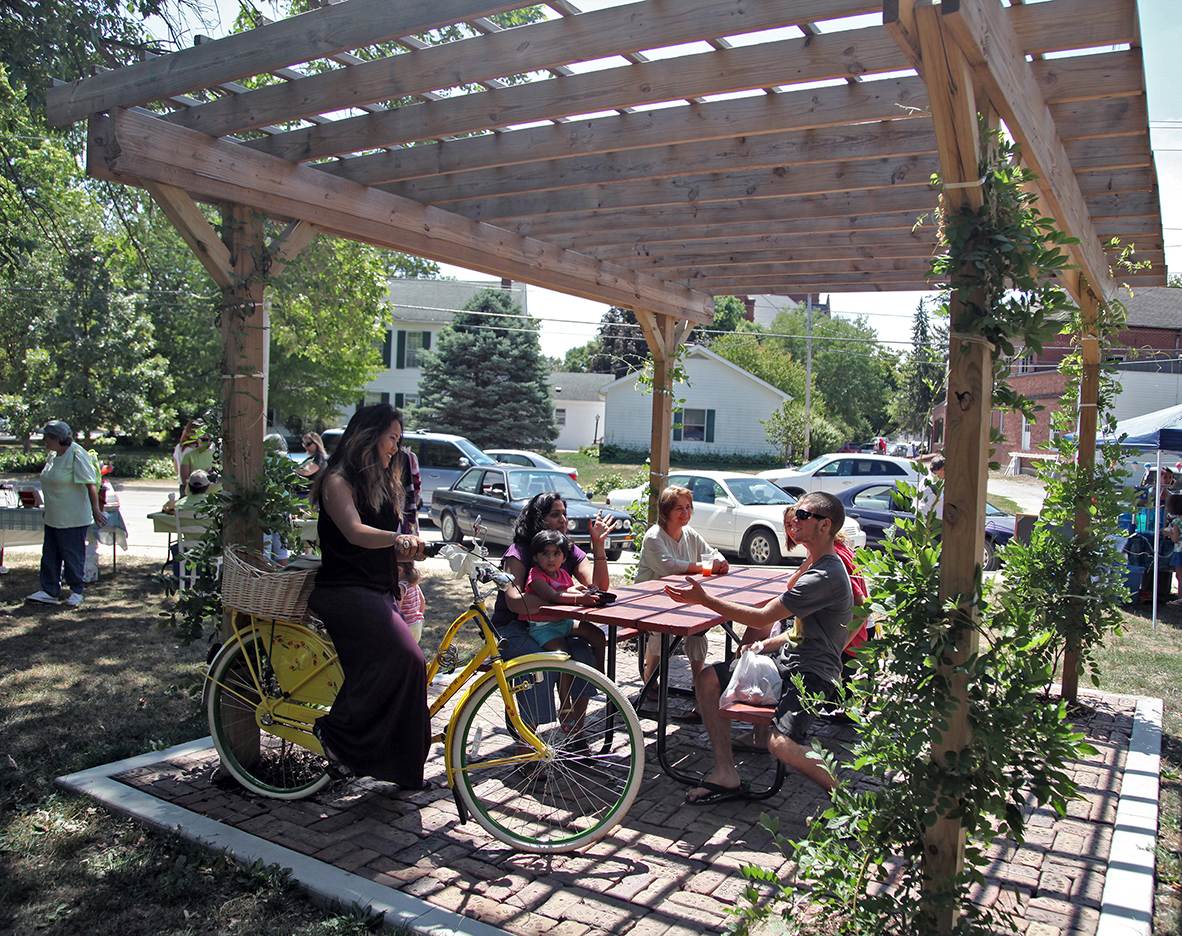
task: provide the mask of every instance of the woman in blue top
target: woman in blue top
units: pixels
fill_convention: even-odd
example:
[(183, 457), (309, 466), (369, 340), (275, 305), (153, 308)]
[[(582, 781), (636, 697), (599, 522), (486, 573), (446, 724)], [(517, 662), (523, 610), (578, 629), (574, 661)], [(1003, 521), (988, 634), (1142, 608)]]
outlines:
[(45, 509), (45, 529), (40, 571), (40, 590), (29, 596), (27, 600), (56, 605), (61, 601), (62, 572), (71, 591), (65, 603), (72, 607), (79, 607), (83, 601), (86, 533), (91, 524), (104, 527), (106, 519), (99, 506), (97, 468), (89, 453), (74, 441), (71, 428), (63, 421), (53, 420), (43, 428), (44, 445), (51, 453), (40, 477)]

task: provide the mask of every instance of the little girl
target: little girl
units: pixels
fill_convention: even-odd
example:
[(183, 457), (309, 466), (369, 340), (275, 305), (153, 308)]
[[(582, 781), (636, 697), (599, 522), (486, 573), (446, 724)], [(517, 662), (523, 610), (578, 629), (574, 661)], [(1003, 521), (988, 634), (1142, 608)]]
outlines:
[(1166, 500), (1166, 507), (1167, 519), (1162, 532), (1164, 538), (1173, 543), (1173, 550), (1169, 559), (1176, 581), (1178, 596), (1172, 604), (1182, 604), (1182, 494), (1169, 494)]
[(421, 575), (414, 562), (398, 562), (401, 595), (399, 601), (399, 612), (408, 626), (415, 640), (420, 642), (425, 618), (425, 598), (419, 583)]
[[(586, 592), (582, 586), (576, 586), (571, 575), (563, 566), (572, 546), (566, 536), (557, 531), (546, 529), (536, 534), (531, 542), (532, 565), (527, 576), (526, 589), (543, 600), (547, 604), (581, 605), (580, 597)], [(595, 652), (598, 668), (602, 670), (606, 638), (598, 628), (587, 622), (576, 622), (572, 619), (530, 623), (530, 636), (547, 650), (564, 650), (561, 640), (572, 633), (586, 641)]]

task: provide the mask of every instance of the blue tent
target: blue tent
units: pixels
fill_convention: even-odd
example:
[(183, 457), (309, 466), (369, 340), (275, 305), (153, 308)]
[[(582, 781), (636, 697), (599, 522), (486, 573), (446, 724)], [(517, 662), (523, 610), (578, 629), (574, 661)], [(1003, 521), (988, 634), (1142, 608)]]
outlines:
[(1108, 439), (1120, 439), (1122, 435), (1128, 436), (1121, 443), (1127, 447), (1159, 451), (1182, 452), (1182, 405), (1177, 405), (1118, 422), (1112, 435), (1102, 437), (1097, 441), (1102, 442)]

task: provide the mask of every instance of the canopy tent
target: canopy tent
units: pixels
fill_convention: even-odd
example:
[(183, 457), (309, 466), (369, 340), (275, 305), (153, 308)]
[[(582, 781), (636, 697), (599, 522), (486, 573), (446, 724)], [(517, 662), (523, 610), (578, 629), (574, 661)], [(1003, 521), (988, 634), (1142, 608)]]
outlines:
[(1182, 405), (1177, 405), (1123, 420), (1117, 423), (1113, 432), (1100, 435), (1098, 442), (1118, 440), (1123, 446), (1161, 452), (1182, 452)]

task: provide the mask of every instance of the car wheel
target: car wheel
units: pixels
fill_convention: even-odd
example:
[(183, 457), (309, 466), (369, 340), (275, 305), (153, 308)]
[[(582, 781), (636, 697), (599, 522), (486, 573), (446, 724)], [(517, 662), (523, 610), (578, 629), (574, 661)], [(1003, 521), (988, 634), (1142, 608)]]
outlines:
[(995, 545), (992, 539), (986, 538), (984, 548), (982, 567), (982, 571), (995, 571), (999, 568), (1000, 564)]
[(781, 556), (778, 543), (775, 534), (770, 530), (764, 527), (756, 527), (748, 532), (743, 541), (742, 552), (747, 561), (754, 565), (774, 565), (781, 563)]
[(457, 543), (462, 540), (462, 534), (455, 516), (450, 512), (446, 512), (441, 515), (440, 526), (441, 538), (446, 542)]
[(604, 550), (607, 559), (612, 562), (619, 561), (622, 555), (623, 549), (622, 547), (617, 547)]

